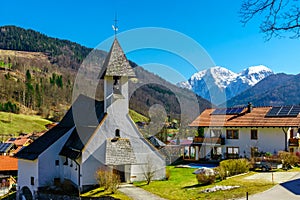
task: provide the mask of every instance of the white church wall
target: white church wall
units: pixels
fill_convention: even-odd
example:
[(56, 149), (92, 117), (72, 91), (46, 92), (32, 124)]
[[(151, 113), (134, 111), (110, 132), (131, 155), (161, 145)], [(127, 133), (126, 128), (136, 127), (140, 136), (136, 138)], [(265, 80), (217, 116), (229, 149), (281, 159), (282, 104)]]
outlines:
[(154, 168), (157, 172), (155, 174), (155, 179), (163, 179), (165, 176), (165, 160), (153, 146), (147, 142), (139, 132), (135, 125), (126, 113), (120, 114), (118, 105), (115, 102), (109, 112), (107, 117), (101, 126), (97, 133), (95, 133), (86, 147), (83, 152), (82, 159), (82, 184), (85, 185), (96, 184), (95, 173), (99, 167), (105, 164), (105, 155), (106, 147), (105, 143), (107, 138), (114, 138), (116, 129), (120, 129), (120, 138), (129, 138), (135, 155), (136, 156), (137, 164), (131, 167), (131, 173), (130, 177), (134, 176), (136, 180), (145, 180), (142, 171), (141, 164), (147, 163), (148, 156), (151, 162), (156, 164)]
[[(34, 191), (37, 191), (38, 185), (38, 161), (37, 159), (33, 161), (28, 160), (18, 159), (18, 190), (21, 191), (23, 187), (28, 187), (31, 191), (32, 194), (34, 194)], [(33, 185), (32, 182), (32, 177), (33, 179)]]
[[(54, 178), (60, 178), (61, 172), (60, 174), (61, 167), (58, 167), (64, 164), (61, 162), (59, 162), (59, 166), (56, 166), (55, 160), (61, 160), (59, 154), (60, 151), (72, 132), (74, 128), (73, 128), (69, 131), (47, 149), (38, 157), (39, 161), (38, 171), (39, 175), (39, 186), (42, 187), (46, 186), (53, 185), (54, 181)], [(65, 168), (64, 168), (62, 169), (67, 169)]]

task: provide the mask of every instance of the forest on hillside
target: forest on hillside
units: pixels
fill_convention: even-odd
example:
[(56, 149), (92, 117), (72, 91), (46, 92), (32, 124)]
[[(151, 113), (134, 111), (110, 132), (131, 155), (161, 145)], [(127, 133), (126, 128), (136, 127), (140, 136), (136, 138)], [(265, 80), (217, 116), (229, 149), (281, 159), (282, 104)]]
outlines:
[[(4, 26), (0, 28), (0, 49), (11, 50), (27, 51), (32, 52), (43, 52), (48, 56), (51, 63), (57, 65), (61, 67), (65, 67), (74, 69), (78, 69), (82, 62), (92, 49), (85, 47), (73, 42), (67, 40), (63, 40), (55, 38), (49, 37), (36, 31), (29, 29), (24, 29), (19, 27), (13, 26)], [(105, 56), (105, 52), (98, 51), (103, 54)]]
[[(49, 37), (35, 31), (12, 26), (0, 27), (0, 87), (4, 89), (0, 96), (0, 109), (12, 112), (21, 112), (23, 113), (34, 112), (54, 121), (59, 121), (71, 104), (73, 87), (77, 87), (74, 83), (78, 68), (85, 57), (92, 50), (78, 44), (68, 41)], [(149, 116), (149, 109), (152, 105), (159, 104), (163, 106), (169, 117), (179, 119), (182, 115), (182, 106), (184, 105), (186, 111), (192, 114), (184, 114), (185, 124), (189, 123), (204, 109), (211, 106), (209, 102), (199, 97), (193, 100), (189, 96), (196, 96), (191, 91), (180, 88), (143, 69), (133, 62), (129, 61), (136, 71), (138, 78), (138, 82), (130, 82), (131, 93), (130, 108), (146, 116)], [(93, 51), (100, 64), (103, 61), (107, 53), (99, 50)], [(98, 84), (99, 92), (96, 97), (99, 101), (103, 99), (102, 89), (103, 85), (100, 80)], [(198, 104), (200, 111), (195, 110), (194, 101)], [(149, 83), (150, 83), (140, 87), (140, 83)], [(181, 102), (177, 101), (180, 97)]]
[[(11, 56), (5, 51), (0, 51), (0, 86), (2, 90), (0, 97), (0, 111), (3, 111), (17, 113), (21, 112), (24, 113), (33, 113), (41, 115), (45, 118), (51, 119), (55, 121), (59, 120), (64, 113), (64, 110), (71, 104), (72, 90), (72, 86), (75, 73), (69, 70), (59, 70), (44, 59), (31, 59), (28, 53), (28, 58), (24, 58), (17, 56)], [(63, 71), (68, 71), (68, 73), (63, 73)]]

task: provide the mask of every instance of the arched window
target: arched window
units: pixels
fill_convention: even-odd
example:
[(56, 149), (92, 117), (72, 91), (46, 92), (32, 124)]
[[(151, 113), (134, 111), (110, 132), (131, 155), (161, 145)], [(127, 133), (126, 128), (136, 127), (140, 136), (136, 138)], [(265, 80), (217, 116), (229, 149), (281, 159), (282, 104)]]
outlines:
[(117, 129), (115, 131), (115, 137), (120, 137), (120, 131), (121, 130)]
[(121, 90), (120, 79), (122, 77), (118, 76), (114, 76), (113, 78), (114, 80), (113, 89), (113, 93), (116, 94), (121, 94)]

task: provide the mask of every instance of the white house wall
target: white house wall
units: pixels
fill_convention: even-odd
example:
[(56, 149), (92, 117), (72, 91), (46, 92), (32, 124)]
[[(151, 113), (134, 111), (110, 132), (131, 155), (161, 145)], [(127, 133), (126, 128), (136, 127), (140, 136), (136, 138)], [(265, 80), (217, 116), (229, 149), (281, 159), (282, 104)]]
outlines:
[[(59, 154), (63, 146), (69, 137), (72, 132), (74, 128), (73, 128), (69, 131), (63, 136), (53, 144), (41, 154), (40, 154), (38, 158), (39, 160), (38, 170), (39, 176), (39, 187), (53, 185), (54, 178), (60, 178), (61, 174), (60, 171), (66, 169), (63, 165), (62, 159), (60, 158)], [(59, 166), (55, 166), (55, 160), (60, 160), (59, 162)]]
[[(272, 153), (279, 153), (277, 152), (285, 150), (286, 141), (285, 140), (285, 135), (282, 128), (267, 127), (263, 128), (261, 127), (255, 128), (257, 127), (249, 128), (244, 127), (242, 128), (236, 128), (221, 128), (222, 135), (225, 139), (225, 145), (222, 145), (222, 149), (223, 157), (227, 151), (227, 147), (239, 147), (239, 155), (243, 157), (251, 157), (251, 147), (258, 147), (258, 151), (268, 152)], [(226, 139), (226, 130), (239, 130), (239, 139)], [(251, 130), (258, 130), (258, 140), (252, 140), (251, 138)], [(206, 145), (205, 149), (207, 156), (210, 157), (210, 149), (215, 145)], [(205, 137), (210, 137), (210, 129), (206, 128), (204, 128)], [(220, 144), (215, 146), (221, 146)]]
[[(38, 168), (37, 159), (33, 161), (28, 160), (18, 159), (18, 190), (20, 190), (24, 187), (26, 186), (30, 189), (32, 194), (34, 194), (34, 191), (37, 191), (38, 185)], [(34, 185), (31, 185), (31, 177), (34, 177)]]

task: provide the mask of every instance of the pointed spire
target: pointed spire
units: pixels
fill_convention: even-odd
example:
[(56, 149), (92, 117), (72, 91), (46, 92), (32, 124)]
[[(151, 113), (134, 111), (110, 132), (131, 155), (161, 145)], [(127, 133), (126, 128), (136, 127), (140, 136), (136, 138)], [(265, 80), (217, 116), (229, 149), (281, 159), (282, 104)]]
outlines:
[(117, 39), (115, 38), (111, 48), (106, 58), (103, 66), (100, 73), (100, 78), (103, 79), (105, 75), (106, 76), (120, 76), (135, 77), (135, 74), (124, 53)]
[(118, 23), (117, 14), (117, 13), (115, 13), (114, 25), (112, 25), (113, 30), (114, 30), (115, 38), (116, 40), (118, 28), (117, 21)]

